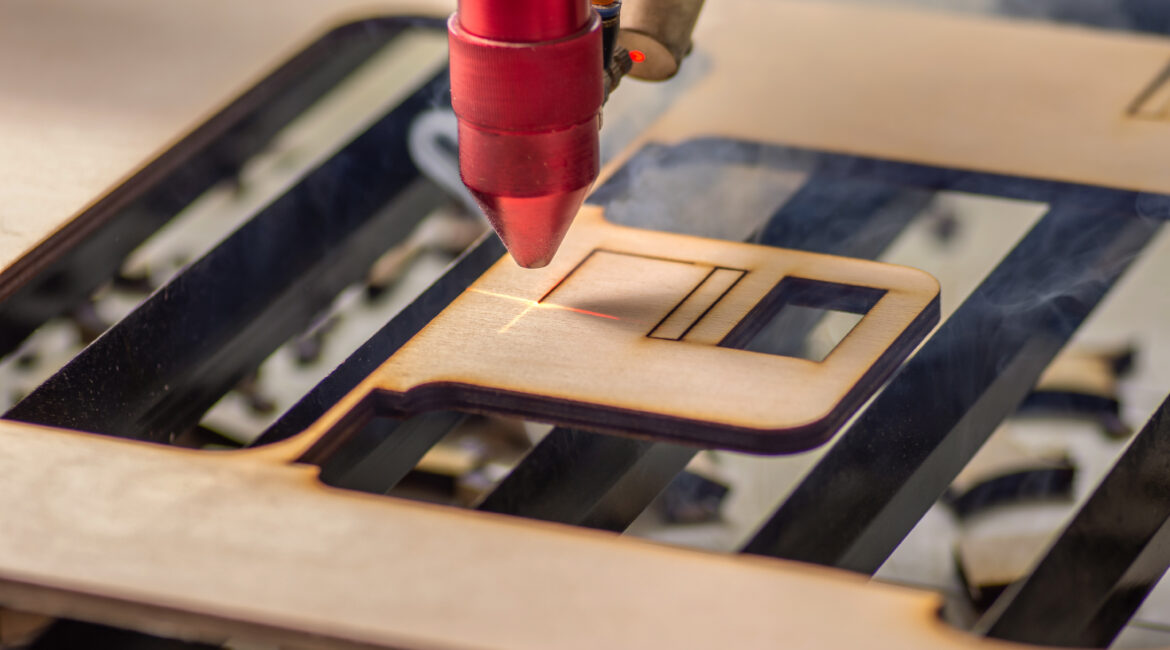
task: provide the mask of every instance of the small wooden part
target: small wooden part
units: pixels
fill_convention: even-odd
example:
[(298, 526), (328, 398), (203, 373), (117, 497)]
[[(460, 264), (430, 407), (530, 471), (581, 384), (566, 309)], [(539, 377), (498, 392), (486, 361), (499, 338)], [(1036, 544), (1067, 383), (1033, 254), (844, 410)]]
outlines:
[(1069, 348), (1059, 355), (1040, 377), (1035, 391), (1073, 393), (1087, 395), (1114, 400), (1118, 398), (1118, 381), (1120, 373), (1117, 368), (1118, 360), (1130, 353), (1124, 349), (1112, 350), (1099, 350), (1076, 348)]
[[(437, 409), (459, 409), (514, 414), (571, 426), (618, 431), (712, 447), (760, 453), (798, 452), (823, 443), (929, 332), (938, 319), (938, 283), (922, 271), (880, 263), (621, 227), (603, 221), (600, 207), (585, 208), (553, 264), (539, 271), (521, 269), (505, 257), (292, 445), (306, 446), (332, 431), (342, 435), (358, 423), (350, 411), (409, 413)], [(880, 297), (839, 345), (821, 362), (721, 347), (730, 342), (745, 344), (750, 330), (775, 316), (789, 293), (799, 293), (801, 305), (823, 292), (827, 309), (843, 306), (838, 297), (860, 291)]]
[(1035, 469), (1049, 469), (1063, 467), (1069, 463), (1067, 451), (1056, 447), (1036, 449), (1021, 444), (1011, 437), (1009, 425), (1003, 425), (983, 446), (952, 483), (950, 489), (960, 493), (965, 492), (984, 482), (993, 478)]
[(1067, 417), (1087, 417), (1098, 422), (1107, 436), (1123, 439), (1132, 432), (1121, 418), (1118, 383), (1121, 377), (1130, 370), (1135, 352), (1132, 348), (1118, 348), (1111, 350), (1071, 348), (1062, 352), (1044, 372), (1035, 388), (1020, 406), (1020, 414), (1046, 414)]

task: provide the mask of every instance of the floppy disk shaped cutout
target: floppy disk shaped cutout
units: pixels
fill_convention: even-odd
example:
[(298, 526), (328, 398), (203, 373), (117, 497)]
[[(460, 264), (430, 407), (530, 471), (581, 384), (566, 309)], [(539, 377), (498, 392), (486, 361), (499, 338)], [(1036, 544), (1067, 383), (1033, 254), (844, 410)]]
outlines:
[[(503, 413), (570, 426), (623, 433), (716, 448), (762, 453), (796, 452), (824, 443), (915, 347), (938, 320), (938, 283), (926, 272), (883, 263), (623, 227), (604, 221), (601, 208), (585, 207), (553, 264), (541, 270), (523, 270), (505, 256), (305, 433), (317, 437), (344, 425), (352, 411), (404, 414), (440, 409)], [(757, 330), (794, 299), (805, 305), (865, 314), (822, 362), (741, 350)]]

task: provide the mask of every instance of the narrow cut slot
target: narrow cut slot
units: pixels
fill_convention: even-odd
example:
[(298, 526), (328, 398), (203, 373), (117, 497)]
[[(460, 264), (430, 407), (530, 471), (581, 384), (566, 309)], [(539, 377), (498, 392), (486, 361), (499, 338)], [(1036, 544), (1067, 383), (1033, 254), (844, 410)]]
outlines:
[(742, 270), (719, 267), (711, 270), (702, 282), (654, 328), (649, 335), (652, 338), (671, 340), (681, 340), (727, 293), (746, 274)]

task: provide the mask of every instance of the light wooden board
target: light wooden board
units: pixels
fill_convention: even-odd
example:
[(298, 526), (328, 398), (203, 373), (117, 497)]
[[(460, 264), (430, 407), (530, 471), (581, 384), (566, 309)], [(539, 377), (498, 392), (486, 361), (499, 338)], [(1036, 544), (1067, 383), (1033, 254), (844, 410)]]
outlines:
[[(710, 447), (765, 453), (801, 451), (823, 443), (878, 387), (938, 321), (938, 283), (923, 271), (881, 263), (622, 227), (605, 222), (600, 207), (583, 209), (554, 262), (543, 270), (525, 270), (504, 257), (309, 430), (307, 442), (339, 426), (356, 427), (352, 409), (370, 410), (370, 399), (401, 414), (436, 409), (465, 409), (509, 413), (570, 426), (613, 430)], [(766, 322), (779, 310), (784, 282), (810, 280), (844, 291), (868, 290), (880, 298), (822, 362), (721, 347), (750, 318)]]
[(935, 616), (939, 603), (932, 594), (867, 582), (858, 576), (781, 561), (683, 550), (592, 531), (337, 490), (319, 484), (312, 468), (275, 462), (262, 451), (201, 452), (0, 422), (0, 607), (100, 621), (158, 633), (216, 642), (228, 637), (302, 648), (586, 649), (607, 648), (801, 648), (867, 647), (877, 649), (998, 647), (951, 630)]
[(777, 2), (770, 0), (733, 0), (703, 14), (694, 42), (713, 59), (712, 68), (644, 137), (645, 141), (676, 142), (698, 136), (718, 135), (940, 166), (1156, 192), (1170, 192), (1164, 152), (1170, 143), (1170, 116), (1130, 115), (1131, 107), (1150, 90), (1155, 104), (1170, 93), (1156, 83), (1170, 64), (1170, 39), (1007, 20), (832, 2)]

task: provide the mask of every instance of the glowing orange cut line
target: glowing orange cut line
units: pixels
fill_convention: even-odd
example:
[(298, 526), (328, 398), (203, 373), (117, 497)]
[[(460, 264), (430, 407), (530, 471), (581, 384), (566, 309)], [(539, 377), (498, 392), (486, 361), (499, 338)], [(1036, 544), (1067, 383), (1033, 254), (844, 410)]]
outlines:
[(510, 329), (516, 323), (531, 310), (535, 308), (547, 308), (556, 309), (613, 320), (620, 320), (620, 318), (612, 315), (550, 303), (542, 303), (538, 301), (477, 289), (471, 289), (473, 292), (523, 303), (527, 307), (522, 311), (498, 332), (503, 333)]

